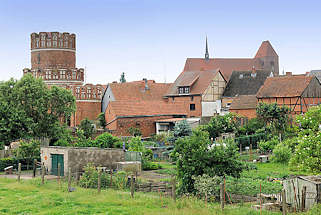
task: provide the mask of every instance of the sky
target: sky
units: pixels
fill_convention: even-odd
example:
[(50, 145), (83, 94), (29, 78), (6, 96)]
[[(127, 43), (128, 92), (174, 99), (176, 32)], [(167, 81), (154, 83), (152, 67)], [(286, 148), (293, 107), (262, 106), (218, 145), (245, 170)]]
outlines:
[(304, 73), (313, 69), (321, 69), (321, 17), (320, 13), (321, 1), (277, 0), (262, 1), (254, 0), (231, 1), (227, 0), (197, 0), (193, 1), (185, 0), (59, 0), (53, 1), (19, 0), (0, 0), (0, 80), (7, 80), (12, 77), (17, 79), (21, 78), (23, 68), (30, 68), (30, 36), (32, 32), (54, 31), (76, 33), (77, 52), (76, 67), (86, 69), (86, 83), (105, 84), (118, 80), (123, 71), (128, 82), (145, 78), (154, 80), (158, 82), (173, 82), (183, 69), (187, 57), (204, 57), (206, 35), (208, 39), (210, 57), (225, 58), (253, 58), (262, 41), (269, 40), (279, 56), (280, 71), (291, 72), (297, 74)]

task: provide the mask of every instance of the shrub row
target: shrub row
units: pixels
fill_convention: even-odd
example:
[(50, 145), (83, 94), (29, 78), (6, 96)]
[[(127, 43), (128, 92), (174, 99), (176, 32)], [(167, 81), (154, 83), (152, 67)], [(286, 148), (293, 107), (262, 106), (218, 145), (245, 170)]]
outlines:
[(0, 172), (5, 170), (3, 169), (9, 166), (13, 166), (15, 168), (13, 169), (18, 169), (18, 165), (20, 162), (22, 166), (22, 170), (32, 169), (33, 160), (36, 159), (39, 161), (41, 160), (40, 157), (29, 158), (19, 159), (11, 157), (7, 158), (4, 158), (0, 159)]

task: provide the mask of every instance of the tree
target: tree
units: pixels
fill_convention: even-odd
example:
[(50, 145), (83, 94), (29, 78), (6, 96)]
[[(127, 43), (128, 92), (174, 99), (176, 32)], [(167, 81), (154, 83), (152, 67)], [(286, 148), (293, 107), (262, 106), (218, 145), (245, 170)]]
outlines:
[(82, 130), (84, 135), (87, 139), (92, 137), (92, 136), (94, 132), (94, 127), (92, 122), (87, 118), (86, 118), (82, 120), (79, 126), (79, 129)]
[(125, 77), (125, 73), (123, 72), (121, 75), (120, 79), (120, 83), (125, 83), (126, 81)]
[(105, 117), (105, 113), (103, 112), (99, 114), (97, 118), (99, 122), (100, 127), (104, 129), (105, 129), (106, 125), (107, 125)]
[(263, 121), (266, 127), (270, 126), (273, 131), (284, 131), (287, 126), (289, 117), (290, 109), (286, 106), (281, 106), (281, 107), (275, 103), (270, 104), (266, 103), (259, 103), (256, 110), (257, 117)]
[(195, 129), (189, 137), (179, 138), (175, 143), (174, 153), (178, 153), (177, 167), (178, 173), (178, 177), (181, 181), (179, 191), (182, 193), (189, 193), (194, 192), (194, 177), (206, 174), (212, 177), (215, 176), (222, 176), (229, 175), (235, 177), (239, 177), (245, 166), (240, 160), (238, 149), (233, 141), (227, 141), (224, 146), (223, 144), (219, 146), (211, 146), (208, 133), (199, 129)]
[(56, 127), (63, 124), (64, 120), (68, 119), (75, 110), (75, 99), (70, 90), (68, 90), (54, 86), (48, 88), (41, 79), (35, 78), (29, 74), (24, 76), (19, 80), (10, 79), (9, 81), (3, 82), (0, 83), (0, 140), (6, 144), (8, 144), (12, 141), (23, 138), (45, 137), (52, 138), (57, 130)]
[(238, 118), (238, 116), (232, 113), (229, 113), (223, 116), (219, 115), (212, 118), (208, 124), (202, 127), (202, 129), (208, 132), (210, 137), (210, 138), (214, 138), (219, 137), (222, 133), (235, 132), (240, 125), (239, 121), (237, 120)]
[(191, 127), (187, 122), (186, 120), (182, 120), (175, 124), (174, 128), (173, 133), (176, 138), (183, 137), (191, 135), (192, 131)]

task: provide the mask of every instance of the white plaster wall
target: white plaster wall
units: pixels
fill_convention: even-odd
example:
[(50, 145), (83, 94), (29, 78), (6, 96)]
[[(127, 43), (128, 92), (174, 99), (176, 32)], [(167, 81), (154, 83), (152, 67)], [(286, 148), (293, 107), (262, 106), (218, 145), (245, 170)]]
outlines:
[(218, 100), (214, 102), (202, 102), (202, 117), (207, 117), (214, 116), (216, 114), (220, 114), (221, 106), (221, 102), (222, 101)]

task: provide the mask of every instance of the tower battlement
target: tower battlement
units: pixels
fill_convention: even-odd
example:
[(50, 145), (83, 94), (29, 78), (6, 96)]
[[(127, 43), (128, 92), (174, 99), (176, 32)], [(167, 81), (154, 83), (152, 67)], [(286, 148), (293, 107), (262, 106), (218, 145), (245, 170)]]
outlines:
[(76, 39), (76, 35), (72, 33), (72, 34), (66, 32), (62, 33), (58, 32), (40, 32), (38, 33), (32, 33), (31, 36), (31, 50), (40, 49), (66, 49), (75, 50), (76, 48), (76, 43), (75, 45)]
[(31, 69), (40, 69), (42, 70), (47, 69), (58, 69), (75, 68), (76, 62), (76, 34), (53, 32), (41, 32), (37, 33), (31, 33)]

